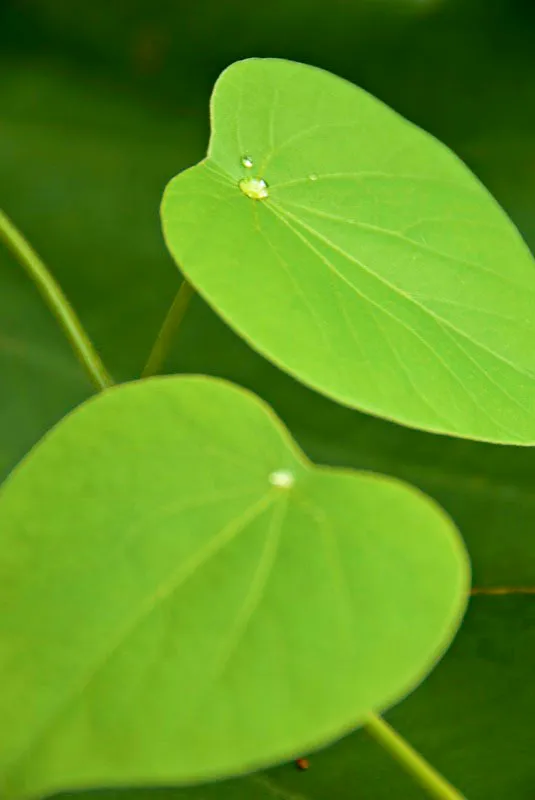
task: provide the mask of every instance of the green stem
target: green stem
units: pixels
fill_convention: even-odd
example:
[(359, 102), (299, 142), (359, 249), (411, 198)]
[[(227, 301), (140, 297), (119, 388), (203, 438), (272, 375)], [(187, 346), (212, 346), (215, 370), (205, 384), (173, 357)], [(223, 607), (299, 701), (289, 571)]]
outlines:
[(114, 382), (105, 367), (100, 357), (64, 293), (45, 265), (31, 246), (5, 213), (0, 210), (0, 238), (11, 251), (36, 285), (43, 298), (61, 325), (74, 351), (96, 388), (101, 391), (111, 386)]
[(379, 716), (372, 714), (367, 719), (365, 728), (369, 734), (418, 782), (426, 789), (430, 796), (439, 800), (466, 800), (463, 796), (450, 784), (415, 750), (387, 723)]
[(166, 316), (157, 337), (147, 362), (142, 373), (143, 378), (149, 377), (159, 372), (164, 363), (176, 333), (184, 317), (195, 291), (189, 282), (184, 279)]

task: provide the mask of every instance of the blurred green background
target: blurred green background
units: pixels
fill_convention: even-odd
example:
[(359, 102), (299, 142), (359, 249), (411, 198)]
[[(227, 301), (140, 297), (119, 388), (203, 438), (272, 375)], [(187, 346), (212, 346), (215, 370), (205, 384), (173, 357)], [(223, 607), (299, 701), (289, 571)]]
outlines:
[[(204, 155), (208, 133), (207, 107), (211, 87), (219, 72), (233, 60), (250, 56), (278, 56), (311, 63), (353, 80), (450, 145), (487, 184), (535, 249), (535, 3), (531, 0), (276, 0), (260, 3), (235, 0), (128, 0), (0, 0), (0, 204), (22, 229), (56, 274), (117, 380), (138, 376), (180, 278), (163, 245), (157, 210), (165, 182)], [(519, 593), (474, 596), (462, 631), (450, 652), (425, 684), (387, 717), (473, 800), (533, 800), (535, 796), (535, 596), (521, 590), (535, 585), (535, 451), (478, 444), (415, 432), (344, 409), (298, 385), (241, 343), (204, 304), (196, 299), (177, 340), (167, 369), (222, 375), (252, 389), (274, 406), (308, 454), (316, 461), (376, 470), (410, 480), (440, 501), (461, 527), (472, 556), (477, 587), (506, 587)], [(51, 316), (21, 270), (3, 250), (0, 254), (0, 478), (4, 477), (45, 430), (93, 391)], [(204, 800), (267, 800), (423, 798), (423, 794), (360, 732), (313, 756), (306, 774), (287, 764), (261, 775), (192, 790), (170, 790), (170, 797)]]

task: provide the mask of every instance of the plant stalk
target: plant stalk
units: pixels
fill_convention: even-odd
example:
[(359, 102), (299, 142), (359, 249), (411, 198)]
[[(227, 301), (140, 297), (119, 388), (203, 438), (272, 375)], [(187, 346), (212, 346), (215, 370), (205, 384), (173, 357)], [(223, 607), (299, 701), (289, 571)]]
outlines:
[(195, 291), (189, 282), (184, 279), (174, 299), (164, 320), (146, 364), (142, 373), (142, 378), (146, 378), (157, 374), (161, 369), (164, 363), (176, 333), (185, 315)]
[(32, 247), (4, 212), (0, 209), (0, 239), (13, 254), (32, 280), (64, 331), (75, 353), (97, 390), (103, 390), (112, 386), (114, 382), (71, 305), (61, 288), (48, 269)]
[(415, 750), (385, 721), (379, 716), (373, 714), (368, 717), (364, 727), (368, 734), (378, 742), (435, 800), (466, 800), (463, 796), (450, 784)]

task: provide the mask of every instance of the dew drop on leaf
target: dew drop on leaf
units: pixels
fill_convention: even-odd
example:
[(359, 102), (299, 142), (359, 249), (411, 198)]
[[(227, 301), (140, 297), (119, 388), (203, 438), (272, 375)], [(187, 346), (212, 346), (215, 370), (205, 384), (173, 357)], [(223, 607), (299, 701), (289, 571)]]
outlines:
[(266, 199), (269, 195), (268, 186), (265, 180), (254, 178), (245, 178), (239, 181), (239, 186), (242, 192), (251, 199), (257, 200)]
[(317, 181), (318, 179), (318, 175), (315, 173), (310, 173), (308, 177), (310, 181)]
[(269, 477), (269, 482), (274, 486), (278, 488), (285, 489), (290, 489), (294, 485), (295, 479), (293, 473), (289, 470), (282, 469), (272, 472)]
[(253, 161), (251, 157), (247, 155), (244, 155), (241, 160), (242, 165), (246, 168), (251, 169), (253, 166)]

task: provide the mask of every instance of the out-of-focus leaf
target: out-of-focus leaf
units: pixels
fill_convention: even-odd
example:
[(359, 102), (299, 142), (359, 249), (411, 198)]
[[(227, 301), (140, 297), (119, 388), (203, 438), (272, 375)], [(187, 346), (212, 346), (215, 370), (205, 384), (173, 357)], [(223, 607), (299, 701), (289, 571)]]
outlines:
[(106, 391), (74, 411), (36, 446), (0, 490), (0, 715), (5, 733), (0, 744), (0, 785), (4, 798), (25, 798), (63, 788), (201, 782), (211, 778), (244, 773), (325, 744), (366, 721), (366, 716), (395, 702), (418, 684), (448, 645), (465, 609), (469, 572), (465, 549), (450, 519), (437, 506), (408, 485), (377, 475), (316, 467), (305, 459), (269, 408), (245, 390), (211, 378), (183, 376), (130, 383)]
[[(387, 715), (387, 719), (472, 800), (532, 800), (535, 775), (533, 756), (535, 737), (532, 721), (535, 714), (533, 675), (535, 668), (535, 604), (532, 597), (479, 597), (473, 599), (462, 628), (446, 657), (419, 689)], [(339, 800), (393, 800), (425, 800), (429, 796), (411, 781), (363, 731), (358, 731), (329, 748), (311, 755), (309, 771), (301, 772), (292, 764), (236, 780), (187, 789), (87, 793), (68, 795), (69, 800), (247, 800), (325, 800), (330, 797)]]

